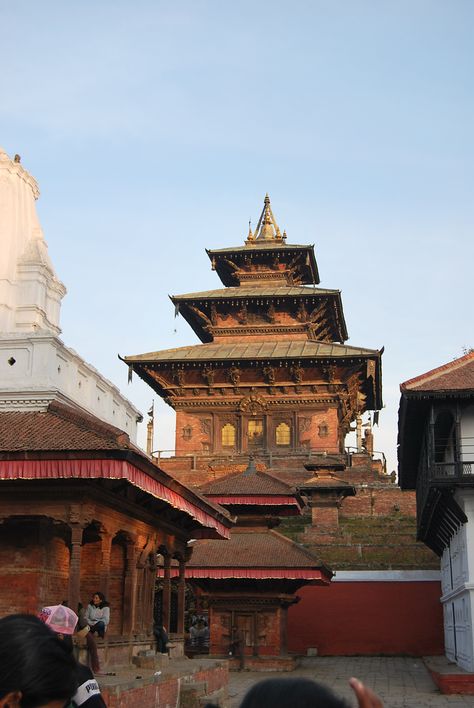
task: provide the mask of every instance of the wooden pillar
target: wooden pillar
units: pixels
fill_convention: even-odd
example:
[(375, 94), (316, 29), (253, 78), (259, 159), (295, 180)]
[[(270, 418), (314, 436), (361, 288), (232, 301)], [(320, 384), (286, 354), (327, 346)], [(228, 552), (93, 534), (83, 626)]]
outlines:
[(123, 626), (122, 628), (123, 634), (132, 634), (134, 629), (137, 609), (136, 605), (137, 591), (137, 550), (135, 544), (131, 542), (126, 545), (126, 569), (124, 577), (123, 608)]
[(142, 589), (140, 606), (137, 611), (140, 613), (140, 621), (139, 625), (143, 633), (149, 634), (152, 630), (154, 619), (153, 615), (154, 605), (154, 594), (156, 571), (155, 566), (151, 558), (151, 553), (145, 558), (142, 574), (142, 581), (143, 585)]
[(99, 590), (104, 593), (105, 597), (109, 598), (109, 589), (110, 567), (111, 554), (112, 536), (111, 534), (104, 532), (101, 539), (101, 559), (99, 579)]
[(177, 633), (184, 636), (184, 626), (185, 604), (185, 568), (186, 566), (185, 561), (180, 559), (179, 564), (179, 572), (177, 605)]
[(454, 460), (456, 464), (456, 474), (462, 477), (463, 473), (463, 466), (462, 462), (463, 458), (462, 439), (461, 434), (461, 411), (460, 406), (458, 401), (455, 408), (455, 417), (454, 454)]
[(170, 619), (171, 597), (171, 555), (164, 555), (164, 574), (163, 587), (162, 610), (162, 623), (168, 633), (170, 630)]
[(155, 592), (157, 572), (156, 553), (153, 551), (148, 557), (147, 571), (148, 577), (148, 585), (149, 589), (147, 597), (146, 613), (145, 618), (145, 629), (148, 634), (152, 631), (154, 623)]
[(283, 603), (280, 607), (280, 628), (279, 655), (287, 655), (287, 633), (288, 611), (288, 605)]
[(68, 595), (68, 604), (71, 609), (76, 612), (80, 598), (81, 563), (81, 554), (83, 535), (83, 526), (78, 523), (70, 523), (71, 533), (71, 546), (69, 572)]

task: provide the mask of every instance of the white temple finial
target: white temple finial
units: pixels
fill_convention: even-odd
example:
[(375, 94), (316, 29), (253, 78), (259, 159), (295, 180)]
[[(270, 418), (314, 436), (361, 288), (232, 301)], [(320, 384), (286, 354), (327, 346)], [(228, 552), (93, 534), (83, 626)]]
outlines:
[(36, 181), (21, 165), (19, 155), (12, 160), (4, 150), (0, 147), (0, 221), (2, 228), (2, 257), (0, 261), (0, 332), (34, 332), (46, 330), (55, 334), (60, 334), (59, 317), (61, 300), (67, 290), (57, 277), (47, 251), (47, 245), (44, 239), (37, 215), (35, 202), (39, 195), (39, 190)]

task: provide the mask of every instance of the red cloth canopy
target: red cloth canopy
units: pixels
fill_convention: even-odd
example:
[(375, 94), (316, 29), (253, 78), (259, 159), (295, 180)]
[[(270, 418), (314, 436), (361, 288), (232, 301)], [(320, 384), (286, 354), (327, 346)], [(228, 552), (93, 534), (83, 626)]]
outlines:
[(74, 479), (118, 479), (125, 480), (136, 487), (158, 499), (189, 515), (203, 526), (215, 529), (219, 535), (225, 538), (229, 538), (229, 530), (215, 518), (160, 482), (128, 462), (119, 460), (103, 459), (81, 459), (77, 460), (63, 459), (51, 460), (22, 460), (0, 461), (0, 479), (9, 480)]

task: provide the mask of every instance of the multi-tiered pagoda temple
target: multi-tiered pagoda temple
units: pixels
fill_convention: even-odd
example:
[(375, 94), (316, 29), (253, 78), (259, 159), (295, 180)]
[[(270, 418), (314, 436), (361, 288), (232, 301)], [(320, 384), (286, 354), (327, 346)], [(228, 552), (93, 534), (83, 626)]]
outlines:
[[(125, 358), (129, 368), (143, 378), (176, 412), (176, 450), (172, 457), (162, 456), (159, 465), (182, 481), (212, 496), (221, 483), (235, 496), (239, 493), (249, 455), (255, 456), (259, 469), (300, 490), (309, 504), (301, 516), (281, 515), (280, 533), (299, 542), (337, 573), (328, 588), (306, 585), (297, 591), (302, 600), (288, 609), (288, 651), (303, 653), (316, 648), (319, 654), (396, 654), (431, 655), (439, 653), (442, 642), (439, 576), (436, 557), (415, 540), (415, 493), (402, 492), (395, 483), (395, 476), (386, 474), (383, 454), (374, 452), (372, 429), (367, 427), (362, 441), (362, 414), (381, 408), (381, 351), (348, 346), (340, 291), (320, 288), (314, 246), (290, 244), (277, 225), (267, 196), (261, 217), (242, 245), (208, 251), (209, 260), (225, 286), (217, 290), (173, 296), (171, 301), (201, 340), (200, 344)], [(217, 552), (222, 563), (234, 560), (229, 577), (232, 593), (237, 589), (243, 563), (255, 582), (262, 564), (274, 574), (273, 558), (262, 552), (262, 563), (226, 551), (246, 535), (238, 528)], [(196, 542), (191, 563), (195, 572), (206, 573), (212, 566), (211, 544)], [(358, 433), (356, 450), (344, 450), (346, 433), (355, 427)], [(218, 652), (219, 631), (211, 627), (211, 649)], [(215, 585), (206, 587), (212, 607), (218, 600)], [(252, 641), (253, 651), (264, 652), (258, 641)], [(194, 577), (189, 580), (195, 585), (202, 580)]]
[(255, 232), (250, 229), (243, 246), (206, 251), (225, 288), (174, 296), (172, 302), (201, 340), (201, 344), (126, 357), (127, 364), (176, 410), (176, 456), (197, 455), (204, 456), (277, 453), (293, 456), (308, 452), (338, 454), (344, 450), (344, 440), (352, 422), (365, 411), (381, 409), (381, 351), (345, 345), (347, 336), (340, 291), (317, 288), (320, 281), (313, 246), (289, 244), (276, 223), (267, 194)]

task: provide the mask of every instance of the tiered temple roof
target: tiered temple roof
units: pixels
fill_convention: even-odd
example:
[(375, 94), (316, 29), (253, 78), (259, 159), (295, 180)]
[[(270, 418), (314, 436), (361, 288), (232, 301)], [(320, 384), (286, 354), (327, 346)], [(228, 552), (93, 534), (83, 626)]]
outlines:
[(177, 455), (227, 453), (247, 454), (253, 451), (294, 452), (304, 454), (308, 449), (336, 454), (342, 452), (345, 438), (352, 422), (365, 411), (382, 408), (381, 373), (381, 350), (345, 345), (348, 336), (339, 290), (318, 288), (319, 278), (313, 246), (290, 245), (276, 223), (267, 194), (255, 233), (250, 229), (244, 246), (207, 252), (226, 288), (171, 296), (176, 313), (181, 313), (201, 340), (201, 344), (124, 357), (131, 375), (133, 370), (177, 412), (176, 451)]

